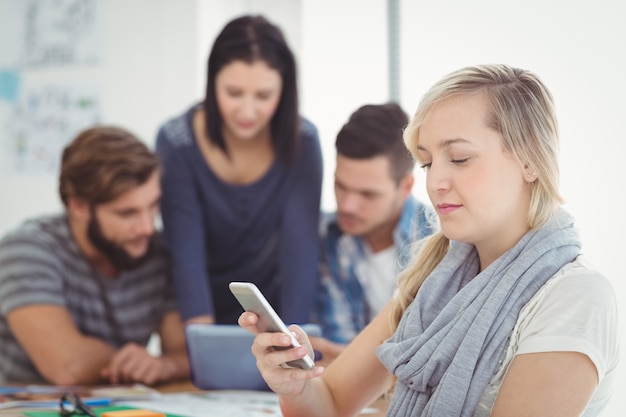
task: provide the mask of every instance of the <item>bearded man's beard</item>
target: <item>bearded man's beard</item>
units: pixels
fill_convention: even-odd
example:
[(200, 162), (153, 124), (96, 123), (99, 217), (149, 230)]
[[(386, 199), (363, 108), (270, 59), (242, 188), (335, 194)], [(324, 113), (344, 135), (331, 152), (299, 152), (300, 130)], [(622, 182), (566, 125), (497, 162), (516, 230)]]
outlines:
[(148, 247), (145, 254), (139, 257), (134, 257), (128, 253), (125, 249), (114, 242), (106, 238), (103, 233), (101, 226), (93, 210), (87, 231), (87, 235), (92, 245), (105, 255), (114, 267), (121, 271), (126, 271), (135, 269), (142, 265), (154, 252), (154, 235), (151, 236)]

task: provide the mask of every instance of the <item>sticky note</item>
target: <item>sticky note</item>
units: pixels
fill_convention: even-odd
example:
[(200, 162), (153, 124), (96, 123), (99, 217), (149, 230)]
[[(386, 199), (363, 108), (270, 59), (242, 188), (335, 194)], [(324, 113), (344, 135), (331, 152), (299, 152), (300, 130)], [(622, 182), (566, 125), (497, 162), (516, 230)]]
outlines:
[(15, 102), (17, 98), (19, 90), (20, 80), (20, 74), (16, 71), (5, 69), (0, 69), (0, 99), (5, 100), (11, 102)]
[(133, 409), (131, 410), (108, 411), (101, 414), (100, 417), (165, 417), (167, 416), (163, 413), (153, 411), (144, 409)]

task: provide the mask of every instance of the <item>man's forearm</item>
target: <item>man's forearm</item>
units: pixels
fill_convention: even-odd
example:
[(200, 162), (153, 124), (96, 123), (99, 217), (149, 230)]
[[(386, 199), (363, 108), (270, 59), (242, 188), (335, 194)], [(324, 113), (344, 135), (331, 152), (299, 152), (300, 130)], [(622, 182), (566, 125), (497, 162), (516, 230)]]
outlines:
[(55, 358), (50, 358), (49, 363), (41, 366), (40, 371), (46, 380), (56, 385), (70, 385), (93, 384), (100, 383), (104, 381), (101, 375), (101, 369), (106, 366), (115, 352), (113, 348), (105, 343), (97, 339), (89, 337), (82, 337), (79, 343), (73, 343), (73, 346), (67, 346), (67, 350), (59, 355)]

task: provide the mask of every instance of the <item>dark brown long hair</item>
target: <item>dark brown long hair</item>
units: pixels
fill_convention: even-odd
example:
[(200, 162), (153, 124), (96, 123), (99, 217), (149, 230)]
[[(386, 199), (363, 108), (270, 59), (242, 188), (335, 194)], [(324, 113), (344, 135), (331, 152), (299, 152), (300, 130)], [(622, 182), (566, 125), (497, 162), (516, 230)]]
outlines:
[(215, 88), (216, 76), (224, 66), (238, 60), (251, 64), (257, 61), (263, 61), (271, 68), (279, 72), (282, 78), (282, 91), (279, 103), (271, 122), (271, 136), (273, 147), (280, 160), (289, 164), (294, 160), (297, 149), (299, 122), (299, 116), (295, 58), (287, 44), (280, 28), (261, 16), (246, 15), (230, 21), (217, 37), (212, 47), (208, 60), (206, 93), (203, 105), (205, 112), (206, 133), (210, 141), (228, 154), (228, 150), (222, 132), (222, 119), (217, 102)]

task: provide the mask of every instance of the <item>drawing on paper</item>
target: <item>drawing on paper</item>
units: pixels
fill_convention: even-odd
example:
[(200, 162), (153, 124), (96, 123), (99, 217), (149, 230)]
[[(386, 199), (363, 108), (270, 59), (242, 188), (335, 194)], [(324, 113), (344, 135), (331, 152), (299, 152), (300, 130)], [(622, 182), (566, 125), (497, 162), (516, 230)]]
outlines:
[(6, 171), (17, 174), (57, 174), (62, 150), (65, 145), (80, 131), (101, 121), (101, 104), (96, 89), (76, 86), (66, 87), (56, 85), (37, 88), (24, 89), (17, 100), (9, 110), (5, 124), (5, 137), (2, 154), (5, 158), (3, 165)]

